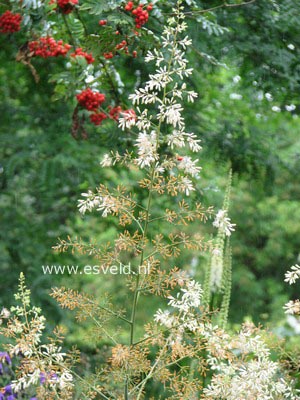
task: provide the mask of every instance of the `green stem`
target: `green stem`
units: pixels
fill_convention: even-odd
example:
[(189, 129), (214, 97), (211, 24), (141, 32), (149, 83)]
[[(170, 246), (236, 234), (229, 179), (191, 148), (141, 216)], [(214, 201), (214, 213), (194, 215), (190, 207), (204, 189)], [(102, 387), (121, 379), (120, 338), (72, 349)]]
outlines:
[[(221, 8), (230, 8), (243, 6), (251, 4), (255, 2), (257, 0), (251, 0), (247, 1), (239, 3), (235, 3), (231, 4), (224, 2), (223, 4), (213, 7), (206, 9), (189, 11), (187, 12), (183, 12), (183, 14), (185, 14), (187, 16), (191, 15), (191, 16), (195, 15), (200, 14), (211, 12)], [(174, 13), (165, 13), (165, 15), (174, 15)]]
[[(136, 283), (134, 293), (132, 309), (130, 324), (130, 346), (134, 346), (134, 335), (135, 327), (136, 315), (138, 300), (140, 292), (139, 288), (140, 280), (140, 274), (138, 268), (136, 279)], [(146, 211), (146, 217), (145, 224), (144, 228), (142, 232), (143, 238), (143, 242), (146, 237), (149, 223), (149, 219), (151, 203), (152, 195), (152, 188), (154, 176), (155, 168), (153, 165), (151, 175), (151, 187), (150, 185)], [(125, 382), (124, 399), (129, 400), (128, 389), (129, 381), (129, 377), (127, 377)], [(144, 248), (141, 253), (140, 264), (138, 265), (142, 265), (144, 261)]]
[[(130, 344), (131, 345), (133, 345), (134, 337), (134, 332), (136, 316), (136, 312), (139, 295), (140, 290), (139, 292), (140, 275), (139, 271), (138, 271), (136, 279), (136, 283), (135, 287), (133, 303), (131, 318)], [(155, 167), (152, 168), (151, 177), (151, 185), (149, 189), (148, 202), (147, 200), (146, 215), (145, 226), (143, 232), (143, 242), (146, 237), (149, 223), (149, 219), (150, 211), (152, 196), (152, 188), (154, 176)], [(140, 262), (140, 266), (143, 264), (144, 260), (144, 249), (141, 254)]]
[[(114, 311), (98, 304), (95, 306), (102, 310), (103, 310), (111, 315), (112, 315), (121, 320), (127, 323), (127, 324), (131, 324), (131, 321)], [(94, 307), (94, 304), (91, 300), (91, 303)]]
[[(187, 357), (186, 355), (179, 358), (174, 361), (164, 365), (155, 371), (156, 365), (157, 367), (158, 362), (155, 362), (155, 363), (148, 374), (145, 379), (138, 384), (133, 390), (133, 391), (137, 391), (135, 390), (139, 389), (138, 396), (137, 394), (136, 400), (138, 400), (141, 398), (143, 390), (148, 380), (152, 378), (154, 374), (156, 374), (160, 372), (162, 370), (171, 366), (175, 365), (181, 361), (187, 358), (188, 356)], [(160, 359), (156, 360), (159, 361), (159, 360)]]
[(119, 93), (117, 88), (111, 76), (106, 63), (104, 61), (100, 60), (100, 62), (107, 77), (113, 93), (113, 95), (117, 104), (119, 103)]

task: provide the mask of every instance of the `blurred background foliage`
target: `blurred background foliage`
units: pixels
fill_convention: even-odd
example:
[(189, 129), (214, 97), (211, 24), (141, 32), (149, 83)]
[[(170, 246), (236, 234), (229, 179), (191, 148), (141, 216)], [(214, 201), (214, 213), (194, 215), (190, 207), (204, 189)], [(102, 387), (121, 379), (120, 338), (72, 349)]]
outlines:
[[(221, 208), (229, 169), (232, 168), (234, 176), (230, 215), (237, 228), (232, 238), (233, 252), (233, 285), (230, 315), (232, 325), (247, 318), (275, 327), (283, 326), (285, 322), (282, 305), (295, 294), (283, 281), (286, 269), (299, 260), (300, 222), (300, 140), (299, 136), (300, 48), (300, 5), (293, 1), (260, 0), (244, 6), (218, 8), (220, 1), (189, 1), (191, 7), (214, 10), (204, 13), (198, 12), (189, 18), (190, 32), (194, 43), (187, 53), (195, 72), (189, 83), (199, 94), (199, 99), (186, 110), (187, 126), (201, 138), (203, 149), (199, 157), (203, 170), (198, 185), (202, 203)], [(92, 237), (98, 242), (112, 240), (117, 230), (111, 219), (105, 220), (94, 214), (81, 219), (76, 204), (81, 192), (107, 182), (132, 184), (132, 178), (125, 169), (102, 170), (99, 165), (102, 154), (111, 148), (123, 150), (132, 139), (129, 133), (125, 137), (112, 122), (96, 128), (87, 124), (88, 140), (75, 140), (71, 134), (71, 121), (75, 101), (52, 100), (62, 88), (55, 89), (50, 77), (65, 70), (65, 61), (40, 60), (36, 67), (40, 76), (40, 83), (36, 84), (29, 70), (25, 66), (15, 62), (12, 49), (19, 47), (15, 39), (2, 36), (0, 42), (1, 131), (0, 200), (1, 241), (0, 262), (0, 307), (12, 303), (20, 271), (25, 272), (36, 303), (41, 305), (50, 324), (63, 323), (68, 329), (67, 340), (69, 344), (77, 342), (83, 346), (91, 326), (76, 326), (73, 316), (59, 309), (47, 294), (52, 286), (63, 285), (87, 292), (99, 298), (106, 292), (112, 293), (113, 302), (123, 305), (127, 300), (127, 288), (123, 285), (122, 276), (74, 276), (43, 275), (42, 265), (75, 265), (98, 264), (95, 260), (73, 254), (54, 254), (51, 249), (58, 237), (77, 236), (87, 239)], [(139, 80), (144, 81), (149, 70), (141, 57), (135, 60), (120, 57), (113, 61), (124, 85), (121, 96), (123, 104), (128, 105), (128, 95)], [(206, 255), (184, 254), (176, 261), (178, 266), (186, 267), (200, 281), (203, 277), (208, 261)], [(212, 233), (210, 226), (200, 227), (194, 224), (189, 229)], [(149, 316), (161, 305), (156, 301), (147, 308)], [(153, 21), (153, 29), (161, 29), (159, 22)], [(160, 229), (167, 232), (169, 226), (161, 224)], [(162, 6), (167, 12), (169, 3), (165, 1)], [(140, 314), (138, 319), (142, 322), (147, 316)]]

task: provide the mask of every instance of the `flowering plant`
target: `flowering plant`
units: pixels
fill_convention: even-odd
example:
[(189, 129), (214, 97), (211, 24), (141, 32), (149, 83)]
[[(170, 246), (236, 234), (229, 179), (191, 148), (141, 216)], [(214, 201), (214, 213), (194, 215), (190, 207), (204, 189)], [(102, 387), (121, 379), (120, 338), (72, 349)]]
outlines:
[[(5, 337), (11, 339), (6, 346), (6, 351), (0, 353), (0, 368), (1, 374), (6, 380), (10, 379), (3, 389), (0, 394), (0, 398), (10, 400), (18, 398), (25, 398), (33, 400), (38, 398), (51, 399), (55, 396), (66, 399), (72, 398), (73, 386), (73, 376), (70, 370), (77, 358), (76, 352), (68, 355), (62, 350), (61, 344), (63, 336), (62, 331), (58, 329), (53, 332), (54, 336), (47, 341), (44, 340), (44, 332), (46, 319), (41, 313), (40, 309), (31, 305), (30, 296), (30, 290), (26, 287), (24, 275), (20, 274), (19, 289), (15, 297), (19, 304), (13, 307), (9, 310), (3, 309), (1, 313), (1, 320), (0, 333)], [(12, 363), (16, 364), (12, 369)]]
[[(128, 169), (133, 178), (130, 186), (99, 185), (96, 190), (83, 193), (77, 205), (82, 215), (88, 212), (99, 212), (103, 218), (110, 217), (118, 221), (120, 229), (114, 241), (100, 246), (92, 242), (69, 238), (60, 240), (54, 249), (59, 252), (70, 250), (94, 256), (104, 267), (130, 260), (135, 270), (126, 279), (130, 302), (124, 309), (117, 308), (107, 296), (100, 300), (66, 288), (53, 288), (52, 295), (62, 307), (77, 311), (77, 320), (81, 322), (88, 318), (94, 323), (96, 337), (105, 337), (109, 344), (109, 354), (104, 365), (99, 367), (87, 380), (77, 375), (72, 366), (76, 353), (69, 358), (60, 348), (61, 334), (57, 331), (55, 339), (46, 344), (42, 343), (45, 321), (38, 309), (30, 305), (29, 293), (21, 275), (18, 299), (21, 305), (11, 309), (12, 317), (6, 309), (2, 311), (3, 320), (8, 320), (1, 332), (12, 340), (0, 357), (2, 370), (11, 365), (11, 357), (19, 357), (19, 368), (15, 377), (3, 390), (3, 396), (68, 399), (76, 396), (74, 385), (75, 378), (83, 383), (79, 398), (94, 399), (141, 399), (150, 397), (149, 385), (151, 381), (165, 393), (163, 398), (176, 399), (296, 399), (292, 381), (282, 370), (280, 363), (272, 360), (267, 342), (253, 325), (244, 325), (237, 334), (225, 331), (230, 300), (231, 280), (231, 254), (229, 238), (236, 228), (228, 216), (231, 181), (231, 173), (222, 209), (215, 214), (212, 207), (204, 207), (199, 200), (198, 188), (201, 171), (198, 158), (194, 158), (193, 153), (201, 154), (200, 141), (195, 133), (188, 132), (185, 122), (183, 102), (196, 102), (199, 95), (186, 84), (193, 71), (188, 65), (186, 54), (192, 43), (186, 32), (185, 9), (182, 0), (178, 0), (167, 19), (158, 48), (146, 51), (145, 61), (155, 68), (145, 85), (138, 86), (130, 98), (132, 109), (122, 108), (117, 101), (118, 91), (114, 102), (103, 108), (108, 97), (99, 89), (103, 73), (110, 82), (112, 68), (107, 72), (106, 60), (113, 58), (118, 51), (129, 54), (128, 37), (102, 52), (100, 62), (95, 66), (96, 55), (86, 48), (74, 46), (76, 42), (69, 25), (70, 20), (84, 28), (77, 10), (93, 10), (95, 3), (87, 2), (82, 8), (77, 1), (58, 1), (49, 6), (38, 6), (59, 14), (73, 43), (73, 49), (61, 39), (44, 36), (30, 42), (24, 56), (29, 66), (33, 57), (69, 57), (69, 73), (64, 80), (64, 85), (71, 85), (77, 102), (73, 116), (74, 137), (84, 126), (80, 115), (88, 115), (92, 123), (99, 125), (106, 119), (115, 120), (122, 131), (131, 133), (135, 143), (125, 151), (112, 150), (102, 158), (101, 167), (113, 167), (118, 164)], [(183, 252), (210, 254), (210, 262), (203, 285), (196, 281), (188, 268), (178, 268), (176, 258)], [(160, 296), (165, 307), (161, 306), (149, 320), (145, 321), (143, 332), (137, 330), (141, 296)], [(122, 9), (128, 18), (134, 16), (134, 29), (143, 29), (154, 6), (129, 2)], [(207, 239), (200, 223), (197, 232), (187, 232), (186, 228), (191, 221), (206, 222), (214, 215), (213, 226), (219, 230), (215, 239)], [(159, 224), (162, 220), (169, 224), (169, 232), (159, 232)], [(101, 29), (110, 28), (107, 19), (98, 21)], [(68, 77), (79, 70), (80, 82)], [(164, 200), (172, 198), (172, 207), (164, 208)], [(76, 21), (65, 19), (73, 14), (77, 15)], [(137, 34), (131, 29), (130, 41)], [(116, 321), (120, 330), (116, 330), (112, 321)]]

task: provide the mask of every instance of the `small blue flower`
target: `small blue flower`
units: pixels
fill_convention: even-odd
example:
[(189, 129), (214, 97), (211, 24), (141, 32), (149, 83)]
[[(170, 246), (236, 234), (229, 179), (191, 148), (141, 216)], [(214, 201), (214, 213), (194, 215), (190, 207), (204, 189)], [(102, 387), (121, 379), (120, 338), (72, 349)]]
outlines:
[(4, 387), (5, 392), (4, 393), (4, 394), (11, 395), (13, 394), (11, 385), (8, 385)]
[(45, 373), (41, 372), (40, 375), (40, 383), (43, 384), (44, 384), (46, 380), (46, 376)]
[(51, 380), (57, 380), (58, 378), (57, 374), (55, 373), (51, 373), (50, 378), (51, 376)]
[(6, 352), (0, 352), (0, 359), (1, 361), (5, 361), (8, 365), (11, 365), (11, 359), (8, 353)]

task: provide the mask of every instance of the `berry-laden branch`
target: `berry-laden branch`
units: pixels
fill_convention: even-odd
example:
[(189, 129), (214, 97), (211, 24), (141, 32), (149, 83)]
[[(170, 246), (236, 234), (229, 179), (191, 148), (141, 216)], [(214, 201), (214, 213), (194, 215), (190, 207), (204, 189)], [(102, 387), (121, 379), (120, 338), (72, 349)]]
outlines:
[[(6, 10), (0, 17), (0, 33), (5, 35), (16, 34), (16, 43), (20, 43), (20, 49), (16, 60), (29, 67), (37, 83), (39, 79), (38, 73), (32, 63), (37, 56), (44, 59), (53, 58), (65, 58), (67, 69), (57, 74), (50, 81), (59, 83), (59, 90), (55, 95), (56, 100), (62, 97), (72, 103), (84, 89), (103, 94), (109, 103), (103, 110), (98, 107), (92, 110), (79, 103), (74, 114), (80, 122), (80, 129), (76, 129), (78, 123), (73, 121), (72, 134), (76, 139), (80, 130), (83, 138), (88, 137), (84, 128), (85, 114), (84, 109), (92, 112), (87, 120), (98, 127), (107, 119), (118, 121), (120, 114), (134, 118), (133, 110), (128, 113), (126, 107), (122, 106), (127, 100), (122, 100), (121, 92), (117, 80), (112, 77), (112, 71), (120, 65), (119, 60), (109, 60), (116, 56), (137, 57), (139, 45), (143, 46), (143, 27), (148, 23), (149, 15), (153, 8), (152, 4), (143, 4), (135, 1), (122, 4), (113, 1), (107, 6), (99, 5), (99, 11), (95, 11), (92, 6), (82, 3), (78, 0), (52, 0), (48, 2), (39, 2), (35, 5), (29, 1), (23, 4), (12, 1), (12, 10)], [(106, 16), (100, 20), (98, 24), (94, 22), (93, 14)], [(125, 21), (120, 21), (120, 9), (126, 17)], [(104, 95), (103, 87), (110, 88)], [(117, 27), (122, 25), (122, 31)], [(21, 30), (22, 34), (17, 35)]]

